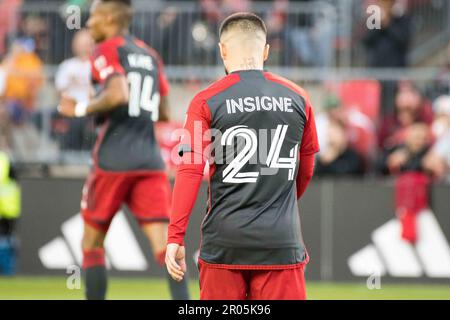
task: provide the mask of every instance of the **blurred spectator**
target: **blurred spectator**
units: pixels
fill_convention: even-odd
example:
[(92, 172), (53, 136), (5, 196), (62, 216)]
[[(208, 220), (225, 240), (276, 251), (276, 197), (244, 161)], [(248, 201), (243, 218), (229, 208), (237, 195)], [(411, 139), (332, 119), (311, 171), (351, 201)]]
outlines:
[(94, 47), (94, 42), (87, 30), (84, 29), (77, 32), (74, 37), (72, 44), (72, 51), (75, 57), (63, 61), (59, 67), (55, 77), (55, 86), (59, 93), (65, 93), (78, 101), (88, 101), (91, 93), (90, 74), (90, 63), (89, 59)]
[(39, 57), (34, 52), (35, 47), (33, 39), (21, 39), (15, 41), (3, 62), (2, 68), (6, 74), (5, 97), (12, 121), (17, 124), (23, 123), (27, 119), (31, 112), (35, 110), (38, 93), (44, 82), (44, 77), (43, 64)]
[[(291, 51), (290, 49), (292, 46), (294, 55), (287, 62), (288, 65), (297, 64), (299, 63), (303, 65), (315, 67), (328, 67), (332, 65), (333, 38), (335, 31), (334, 27), (335, 23), (334, 18), (329, 10), (322, 11), (320, 15), (315, 11), (304, 10), (305, 12), (292, 19), (289, 19), (290, 23), (286, 26), (289, 42), (283, 49), (289, 55)], [(311, 4), (319, 1), (313, 0), (292, 0), (289, 2), (296, 3)]]
[(316, 117), (316, 124), (320, 149), (320, 153), (327, 151), (329, 140), (328, 142), (329, 135), (327, 129), (331, 121), (340, 121), (344, 122), (346, 120), (340, 107), (341, 102), (338, 96), (330, 94), (324, 98), (325, 99), (322, 110)]
[(431, 99), (434, 100), (442, 95), (450, 95), (450, 42), (447, 47), (446, 58), (444, 65), (439, 72), (436, 77), (428, 93)]
[(34, 51), (35, 48), (33, 39), (28, 38), (26, 39), (21, 38), (14, 41), (10, 49), (1, 66), (6, 77), (5, 91), (3, 96), (5, 105), (8, 112), (8, 117), (10, 126), (11, 148), (17, 161), (36, 161), (40, 154), (45, 157), (51, 153), (48, 149), (44, 150), (41, 145), (42, 137), (37, 130), (31, 120), (37, 108), (38, 96), (45, 80), (43, 65), (42, 61)]
[(376, 148), (376, 131), (374, 122), (366, 115), (355, 106), (343, 106), (340, 98), (337, 95), (331, 94), (325, 98), (325, 102), (323, 106), (324, 112), (317, 115), (316, 122), (318, 133), (319, 143), (321, 147), (320, 153), (327, 152), (329, 135), (327, 129), (331, 121), (336, 121), (341, 122), (345, 125), (347, 137), (348, 137), (351, 148), (363, 157), (366, 168), (374, 158), (374, 152)]
[[(367, 63), (368, 67), (377, 68), (401, 68), (407, 66), (407, 56), (411, 41), (411, 31), (412, 27), (410, 17), (405, 12), (405, 8), (403, 8), (401, 3), (395, 0), (377, 0), (376, 3), (381, 9), (381, 29), (368, 30), (363, 40), (363, 42), (367, 50)], [(384, 114), (390, 113), (395, 94), (395, 82), (391, 81), (382, 81), (381, 111)]]
[[(56, 88), (60, 94), (64, 93), (72, 97), (78, 101), (88, 101), (91, 95), (90, 72), (90, 63), (89, 59), (94, 46), (94, 42), (87, 30), (84, 29), (77, 32), (74, 37), (72, 44), (72, 50), (75, 57), (65, 60), (59, 67), (55, 79), (55, 84)], [(94, 126), (90, 126), (91, 122), (89, 118), (83, 118), (70, 119), (58, 117), (54, 122), (57, 131), (61, 131), (63, 148), (75, 150), (88, 149), (92, 146), (90, 144), (94, 131), (89, 129)]]
[(395, 107), (394, 114), (385, 116), (381, 124), (379, 134), (379, 145), (381, 149), (391, 149), (396, 146), (403, 143), (405, 138), (405, 131), (408, 127), (417, 122), (423, 122), (431, 125), (433, 118), (433, 114), (431, 105), (422, 95), (418, 88), (414, 86), (411, 82), (401, 82), (398, 86), (395, 101)]
[(328, 136), (326, 141), (328, 141), (326, 150), (318, 155), (316, 167), (316, 175), (320, 177), (329, 176), (338, 176), (363, 175), (364, 167), (363, 161), (359, 154), (350, 147), (344, 124), (342, 122), (333, 120), (328, 124), (326, 132)]
[(3, 56), (6, 52), (7, 45), (8, 35), (14, 34), (17, 28), (19, 19), (18, 18), (18, 12), (22, 4), (22, 0), (10, 0), (6, 1), (0, 1), (0, 56)]
[(388, 67), (407, 67), (407, 56), (411, 38), (411, 21), (409, 16), (404, 12), (404, 8), (399, 7), (394, 0), (379, 0), (375, 3), (381, 8), (381, 29), (368, 30), (364, 39), (364, 43), (367, 49), (368, 57), (368, 66), (373, 68)]
[(425, 123), (413, 123), (406, 129), (404, 143), (398, 145), (385, 151), (379, 163), (379, 172), (386, 175), (408, 172), (422, 172), (426, 170), (423, 165), (423, 161), (429, 149), (431, 142), (431, 137), (429, 125)]
[[(3, 99), (0, 99), (0, 150), (3, 150), (12, 151), (11, 128), (11, 124), (8, 111)], [(1, 87), (0, 89), (0, 97), (1, 95)], [(0, 81), (1, 83), (1, 78)]]
[(14, 171), (11, 167), (8, 155), (4, 152), (0, 150), (0, 275), (13, 275), (15, 271), (17, 251), (17, 241), (15, 237), (15, 229), (20, 213), (20, 204), (21, 202), (20, 189), (15, 180)]
[(427, 155), (424, 161), (424, 167), (439, 180), (444, 180), (450, 184), (450, 96), (440, 96), (435, 102), (435, 120), (433, 124), (433, 133), (436, 138), (436, 143)]
[(42, 59), (46, 59), (49, 55), (49, 39), (48, 26), (46, 21), (41, 16), (32, 14), (25, 17), (21, 20), (19, 31), (16, 38), (24, 42), (28, 42), (33, 43), (33, 51)]

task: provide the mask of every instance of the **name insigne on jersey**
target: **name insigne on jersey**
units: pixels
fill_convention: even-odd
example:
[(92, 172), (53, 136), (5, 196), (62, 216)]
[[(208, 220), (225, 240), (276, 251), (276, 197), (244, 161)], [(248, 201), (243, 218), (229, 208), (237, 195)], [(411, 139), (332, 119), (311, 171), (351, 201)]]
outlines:
[(275, 97), (263, 96), (261, 97), (258, 96), (254, 97), (247, 97), (235, 99), (226, 99), (227, 114), (233, 114), (239, 112), (272, 111), (276, 112), (276, 111), (292, 113), (294, 111), (292, 107), (292, 99), (287, 97)]

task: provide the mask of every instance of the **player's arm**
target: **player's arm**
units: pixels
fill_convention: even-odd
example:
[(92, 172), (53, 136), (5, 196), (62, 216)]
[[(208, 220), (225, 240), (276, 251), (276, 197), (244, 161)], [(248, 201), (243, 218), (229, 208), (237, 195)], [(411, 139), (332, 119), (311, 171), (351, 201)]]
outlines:
[(159, 108), (159, 121), (166, 122), (170, 120), (169, 109), (169, 101), (168, 97), (169, 91), (170, 88), (169, 83), (165, 74), (164, 67), (162, 60), (159, 56), (157, 56), (158, 66), (159, 82), (159, 86), (160, 94), (161, 98)]
[(168, 97), (166, 96), (162, 96), (161, 99), (159, 109), (159, 118), (158, 120), (162, 122), (167, 122), (170, 120), (169, 113), (169, 106)]
[[(184, 254), (184, 238), (188, 224), (189, 218), (192, 212), (202, 181), (206, 160), (204, 155), (210, 140), (205, 137), (204, 133), (210, 128), (210, 122), (205, 103), (195, 98), (189, 108), (186, 121), (184, 128), (185, 132), (180, 145), (181, 162), (178, 167), (173, 194), (172, 209), (168, 233), (168, 243), (166, 253), (166, 265), (169, 273), (176, 281), (181, 281), (186, 270)], [(195, 130), (196, 127), (201, 127), (201, 130)]]
[(299, 170), (296, 181), (297, 189), (297, 199), (300, 199), (306, 190), (313, 176), (315, 159), (315, 154), (320, 151), (319, 146), (314, 115), (308, 98), (306, 101), (306, 106), (307, 120), (304, 128), (302, 140), (299, 155)]
[(297, 199), (300, 199), (306, 190), (309, 184), (312, 179), (314, 171), (315, 154), (310, 154), (302, 155), (300, 152), (300, 160), (299, 171), (296, 182), (297, 186)]
[(90, 114), (107, 112), (124, 105), (128, 105), (129, 99), (129, 89), (126, 77), (120, 74), (116, 74), (109, 77), (105, 87), (99, 95), (93, 98), (88, 102), (78, 102), (70, 96), (62, 95), (58, 109), (61, 114), (70, 117), (82, 117)]

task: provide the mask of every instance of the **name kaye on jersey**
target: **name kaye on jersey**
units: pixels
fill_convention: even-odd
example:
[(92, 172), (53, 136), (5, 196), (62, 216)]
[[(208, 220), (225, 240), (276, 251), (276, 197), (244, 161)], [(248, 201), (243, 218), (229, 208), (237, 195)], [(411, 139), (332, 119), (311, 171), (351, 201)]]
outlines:
[(148, 55), (145, 55), (133, 53), (127, 55), (128, 62), (131, 68), (139, 68), (144, 69), (150, 71), (154, 69), (154, 66), (152, 58)]
[(239, 112), (271, 111), (277, 112), (276, 111), (292, 113), (294, 111), (292, 107), (293, 103), (291, 98), (285, 97), (275, 97), (263, 96), (261, 97), (257, 96), (255, 97), (247, 97), (235, 99), (226, 99), (226, 106), (228, 114), (233, 114)]

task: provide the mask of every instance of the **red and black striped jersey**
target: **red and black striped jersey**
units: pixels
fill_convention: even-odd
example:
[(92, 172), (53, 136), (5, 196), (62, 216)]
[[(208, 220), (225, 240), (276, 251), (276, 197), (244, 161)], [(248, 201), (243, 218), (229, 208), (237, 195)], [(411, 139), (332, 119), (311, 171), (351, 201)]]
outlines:
[(92, 81), (97, 91), (101, 91), (107, 84), (110, 78), (116, 75), (122, 75), (128, 79), (130, 96), (128, 105), (121, 106), (105, 114), (98, 115), (97, 123), (102, 125), (93, 153), (95, 165), (104, 170), (110, 171), (163, 170), (164, 165), (155, 135), (153, 122), (158, 120), (160, 98), (168, 94), (169, 85), (164, 73), (162, 61), (156, 51), (145, 44), (141, 41), (130, 36), (119, 36), (100, 43), (96, 48), (91, 58), (92, 72)]
[[(203, 261), (232, 268), (242, 268), (254, 266), (271, 268), (293, 266), (304, 262), (307, 257), (301, 234), (296, 185), (299, 163), (299, 155), (316, 154), (319, 148), (313, 112), (308, 96), (302, 88), (283, 78), (268, 72), (251, 70), (231, 73), (198, 94), (192, 101), (187, 112), (186, 129), (180, 145), (180, 153), (192, 162), (193, 170), (200, 170), (207, 161), (210, 165), (208, 210), (202, 225), (202, 239), (200, 257)], [(182, 243), (187, 221), (192, 205), (193, 188), (186, 185), (182, 196), (178, 194), (176, 185), (169, 235), (169, 242)], [(185, 168), (180, 166), (179, 176)]]

